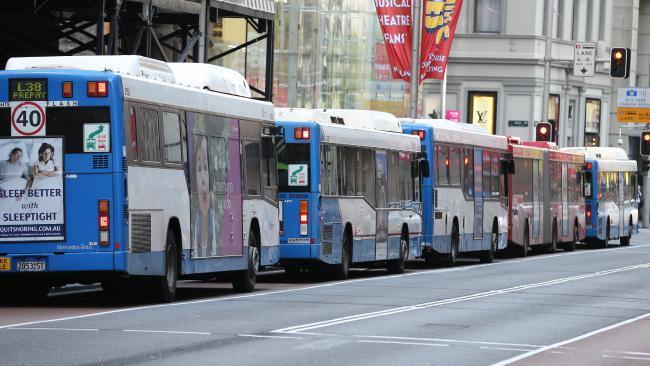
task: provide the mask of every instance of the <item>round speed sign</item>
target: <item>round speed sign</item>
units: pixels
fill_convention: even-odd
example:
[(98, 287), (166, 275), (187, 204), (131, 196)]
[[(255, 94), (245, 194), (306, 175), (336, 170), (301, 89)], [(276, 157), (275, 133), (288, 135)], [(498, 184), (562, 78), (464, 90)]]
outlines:
[(22, 102), (13, 109), (11, 123), (12, 121), (12, 128), (16, 135), (31, 136), (39, 134), (45, 125), (46, 119), (44, 110), (42, 106), (34, 102)]

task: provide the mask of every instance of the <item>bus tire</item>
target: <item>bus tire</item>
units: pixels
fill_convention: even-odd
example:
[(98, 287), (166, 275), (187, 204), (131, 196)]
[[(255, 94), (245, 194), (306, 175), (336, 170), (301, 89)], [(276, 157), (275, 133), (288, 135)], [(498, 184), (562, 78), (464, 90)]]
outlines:
[(170, 302), (174, 300), (176, 293), (178, 274), (178, 257), (176, 237), (171, 229), (168, 229), (166, 238), (165, 261), (165, 268), (164, 275), (153, 279), (151, 289), (153, 299), (160, 302)]
[(254, 230), (249, 231), (248, 249), (247, 268), (244, 270), (236, 271), (232, 277), (232, 285), (234, 290), (238, 292), (252, 292), (256, 284), (256, 279), (260, 266), (260, 253), (258, 240)]
[(628, 235), (624, 237), (620, 237), (620, 246), (629, 246), (632, 237), (633, 231), (632, 221), (630, 220), (628, 227)]
[(610, 221), (608, 217), (607, 221), (606, 230), (606, 235), (604, 240), (596, 239), (595, 242), (596, 248), (603, 249), (601, 248), (606, 248), (610, 239)]
[(447, 266), (455, 266), (457, 262), (458, 256), (459, 234), (457, 222), (453, 224), (451, 239), (450, 237), (450, 252), (447, 256), (446, 261)]
[(579, 234), (579, 230), (577, 225), (574, 225), (573, 240), (569, 242), (564, 244), (564, 251), (570, 252), (575, 250), (575, 247), (578, 240)]
[(498, 229), (494, 228), (491, 234), (491, 240), (490, 249), (487, 249), (489, 250), (483, 252), (480, 258), (480, 262), (483, 263), (492, 263), (494, 259), (495, 254), (498, 248)]
[(528, 255), (529, 243), (529, 233), (528, 222), (526, 222), (526, 226), (524, 230), (524, 236), (523, 240), (522, 247), (520, 250), (520, 256), (525, 257)]
[(408, 256), (409, 246), (409, 238), (407, 229), (403, 227), (400, 239), (399, 252), (399, 258), (387, 261), (387, 269), (389, 273), (396, 274), (400, 274), (404, 272)]
[(343, 239), (341, 251), (341, 263), (332, 266), (331, 271), (332, 277), (336, 280), (344, 280), (348, 278), (349, 274), (349, 270), (351, 263), (351, 237), (350, 233), (346, 229)]
[(0, 284), (0, 290), (3, 295), (0, 299), (0, 304), (7, 305), (36, 305), (44, 302), (48, 294), (51, 287), (50, 284), (33, 281), (26, 281), (24, 282), (16, 282), (8, 284)]
[(553, 222), (551, 243), (547, 248), (547, 252), (550, 253), (555, 253), (557, 250), (558, 237), (557, 222), (555, 219)]

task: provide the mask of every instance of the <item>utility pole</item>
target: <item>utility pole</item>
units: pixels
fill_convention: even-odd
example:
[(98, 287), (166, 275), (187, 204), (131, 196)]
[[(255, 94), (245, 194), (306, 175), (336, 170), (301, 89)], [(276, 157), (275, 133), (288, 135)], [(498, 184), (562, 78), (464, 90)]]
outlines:
[(548, 122), (548, 115), (550, 87), (550, 70), (552, 54), (552, 39), (553, 17), (555, 0), (547, 0), (546, 29), (546, 42), (544, 62), (544, 83), (543, 88), (542, 122)]
[(421, 10), (421, 1), (415, 0), (412, 3), (412, 38), (411, 61), (410, 100), (409, 116), (412, 118), (418, 118), (417, 108), (419, 84), (419, 77), (420, 63), (419, 56), (420, 46), (421, 24), (422, 13)]

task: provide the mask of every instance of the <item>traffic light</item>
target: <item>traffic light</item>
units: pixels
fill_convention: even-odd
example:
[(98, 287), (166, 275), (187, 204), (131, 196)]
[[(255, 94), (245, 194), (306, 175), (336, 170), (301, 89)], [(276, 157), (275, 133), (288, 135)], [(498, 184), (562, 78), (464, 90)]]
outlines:
[(610, 77), (615, 78), (628, 78), (629, 76), (630, 65), (631, 57), (631, 52), (630, 48), (618, 47), (614, 47), (611, 49), (610, 60)]
[(641, 136), (641, 149), (640, 154), (645, 157), (650, 157), (650, 131), (642, 131)]
[(536, 141), (548, 141), (548, 142), (552, 141), (552, 127), (551, 123), (547, 122), (540, 122), (536, 124)]

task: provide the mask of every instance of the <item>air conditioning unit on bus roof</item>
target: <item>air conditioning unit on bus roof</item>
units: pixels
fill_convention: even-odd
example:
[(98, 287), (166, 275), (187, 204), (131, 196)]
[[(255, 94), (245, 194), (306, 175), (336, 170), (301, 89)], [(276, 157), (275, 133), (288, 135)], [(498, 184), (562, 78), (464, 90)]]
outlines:
[(167, 63), (175, 75), (176, 82), (180, 85), (197, 88), (234, 95), (250, 98), (252, 97), (249, 85), (245, 78), (239, 72), (223, 67), (211, 64), (195, 63)]
[(364, 110), (340, 109), (318, 109), (296, 108), (275, 108), (276, 121), (315, 122), (321, 124), (333, 124), (342, 125), (355, 128), (389, 132), (402, 133), (397, 119), (394, 115), (385, 112)]
[(102, 71), (107, 71), (130, 76), (140, 77), (172, 83), (176, 82), (174, 74), (166, 62), (135, 55), (112, 55), (110, 56), (62, 56), (40, 57), (21, 57), (9, 59), (6, 66), (6, 70), (50, 69), (68, 69)]

